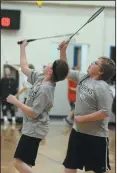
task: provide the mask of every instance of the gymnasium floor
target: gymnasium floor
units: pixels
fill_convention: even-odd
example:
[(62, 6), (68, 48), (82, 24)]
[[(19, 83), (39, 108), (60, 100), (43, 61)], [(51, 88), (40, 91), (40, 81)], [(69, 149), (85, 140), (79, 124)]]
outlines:
[[(63, 168), (62, 163), (64, 159), (66, 152), (69, 134), (70, 133), (66, 130), (68, 129), (63, 122), (51, 122), (50, 131), (46, 139), (46, 141), (43, 141), (40, 146), (36, 162), (36, 166), (34, 168), (33, 167), (34, 173), (63, 173)], [(1, 173), (18, 173), (13, 166), (13, 158), (14, 152), (20, 136), (20, 134), (18, 130), (20, 126), (16, 125), (13, 130), (11, 125), (9, 125), (7, 129), (8, 130), (3, 130), (3, 125), (1, 128)], [(112, 170), (108, 172), (111, 173), (115, 173), (115, 130), (111, 128), (111, 130), (109, 130), (110, 148), (110, 161)], [(80, 170), (77, 172), (85, 172)]]

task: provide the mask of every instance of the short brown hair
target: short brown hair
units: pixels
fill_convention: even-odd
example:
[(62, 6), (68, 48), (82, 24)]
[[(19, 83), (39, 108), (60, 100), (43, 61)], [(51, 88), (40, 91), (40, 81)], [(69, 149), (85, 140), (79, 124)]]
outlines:
[(53, 65), (52, 69), (53, 67), (53, 72), (52, 81), (55, 82), (61, 81), (65, 79), (67, 77), (69, 69), (68, 64), (63, 60), (58, 60), (54, 61)]
[(101, 80), (108, 81), (114, 76), (115, 72), (115, 67), (116, 69), (115, 62), (113, 60), (106, 57), (101, 57), (98, 59), (102, 61), (102, 66), (101, 64), (103, 75), (101, 76)]

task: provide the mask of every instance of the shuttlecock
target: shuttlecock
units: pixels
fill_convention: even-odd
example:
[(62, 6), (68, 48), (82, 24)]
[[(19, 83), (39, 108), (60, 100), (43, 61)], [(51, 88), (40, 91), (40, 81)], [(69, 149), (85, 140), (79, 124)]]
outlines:
[(36, 1), (39, 7), (41, 7), (43, 3), (41, 0), (37, 1)]

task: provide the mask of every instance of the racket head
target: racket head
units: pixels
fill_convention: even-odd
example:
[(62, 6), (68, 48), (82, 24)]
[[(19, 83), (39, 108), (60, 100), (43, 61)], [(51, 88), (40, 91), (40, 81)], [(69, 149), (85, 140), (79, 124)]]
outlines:
[(76, 35), (78, 32), (80, 30), (87, 24), (89, 23), (97, 17), (105, 8), (105, 6), (102, 7), (90, 17), (88, 21), (78, 30), (73, 34), (70, 36), (67, 42), (71, 42), (70, 41), (74, 35)]
[[(73, 34), (72, 34), (66, 42), (67, 43), (69, 43), (73, 36), (77, 34), (85, 25), (89, 23), (97, 17), (105, 8), (105, 6), (102, 7), (90, 17), (88, 21), (78, 30)], [(57, 48), (59, 50), (62, 48)]]
[(102, 7), (96, 12), (91, 16), (87, 22), (88, 23), (89, 23), (97, 17), (105, 8), (104, 6)]

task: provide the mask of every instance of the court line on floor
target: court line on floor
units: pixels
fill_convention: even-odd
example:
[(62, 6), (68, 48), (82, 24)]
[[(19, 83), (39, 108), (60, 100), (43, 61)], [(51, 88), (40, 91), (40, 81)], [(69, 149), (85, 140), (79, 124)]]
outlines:
[(40, 153), (37, 154), (43, 156), (56, 163), (57, 164), (62, 165), (62, 162), (54, 160), (55, 159), (50, 158), (50, 157)]

